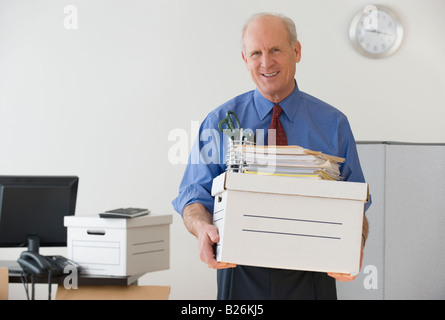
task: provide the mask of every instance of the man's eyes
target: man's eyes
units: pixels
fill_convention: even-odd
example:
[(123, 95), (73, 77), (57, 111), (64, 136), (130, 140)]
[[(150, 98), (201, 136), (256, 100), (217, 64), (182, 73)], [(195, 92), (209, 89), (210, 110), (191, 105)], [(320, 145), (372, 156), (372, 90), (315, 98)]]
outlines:
[[(261, 55), (263, 53), (260, 51), (254, 51), (251, 53), (251, 57), (253, 57)], [(279, 48), (274, 48), (270, 50), (271, 53), (275, 53), (281, 51)]]

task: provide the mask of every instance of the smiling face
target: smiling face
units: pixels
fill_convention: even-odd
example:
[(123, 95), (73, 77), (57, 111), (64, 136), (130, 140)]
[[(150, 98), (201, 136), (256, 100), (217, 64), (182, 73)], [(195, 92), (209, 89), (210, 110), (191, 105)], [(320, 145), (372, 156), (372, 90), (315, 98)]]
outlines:
[(284, 23), (280, 18), (272, 16), (265, 16), (252, 21), (247, 27), (244, 34), (244, 50), (242, 54), (243, 59), (252, 79), (260, 92), (264, 97), (273, 102), (278, 103), (288, 96), (292, 92), (295, 87), (294, 79), (296, 68), (296, 64), (301, 60), (301, 46), (298, 40), (294, 46), (290, 42), (288, 34)]

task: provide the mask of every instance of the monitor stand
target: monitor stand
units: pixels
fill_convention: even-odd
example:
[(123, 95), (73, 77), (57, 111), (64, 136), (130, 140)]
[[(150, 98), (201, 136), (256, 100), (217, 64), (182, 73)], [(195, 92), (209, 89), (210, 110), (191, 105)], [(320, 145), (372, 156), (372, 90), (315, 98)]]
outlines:
[(35, 235), (28, 235), (27, 237), (28, 247), (28, 251), (30, 252), (39, 253), (40, 245), (40, 240), (39, 236)]

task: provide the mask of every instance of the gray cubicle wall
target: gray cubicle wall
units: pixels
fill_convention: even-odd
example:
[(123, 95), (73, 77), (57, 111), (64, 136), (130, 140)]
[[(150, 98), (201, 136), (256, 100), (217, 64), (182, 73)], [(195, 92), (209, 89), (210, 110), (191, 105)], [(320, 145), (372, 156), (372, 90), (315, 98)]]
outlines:
[(380, 142), (358, 142), (358, 148), (361, 164), (372, 195), (373, 204), (367, 213), (370, 226), (370, 232), (365, 251), (361, 274), (352, 283), (338, 283), (338, 299), (445, 299), (445, 222), (445, 144), (419, 144)]

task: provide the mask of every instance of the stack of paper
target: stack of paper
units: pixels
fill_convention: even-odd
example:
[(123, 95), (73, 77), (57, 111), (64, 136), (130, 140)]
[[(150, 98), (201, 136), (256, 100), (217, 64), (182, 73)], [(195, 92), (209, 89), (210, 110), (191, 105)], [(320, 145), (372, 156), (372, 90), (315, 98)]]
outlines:
[(274, 175), (280, 175), (307, 178), (334, 180), (341, 180), (339, 168), (341, 163), (346, 159), (338, 157), (324, 154), (321, 152), (314, 151), (297, 146), (265, 146), (243, 145), (237, 145), (234, 150), (241, 153), (245, 162), (244, 169), (244, 173), (248, 173)]

